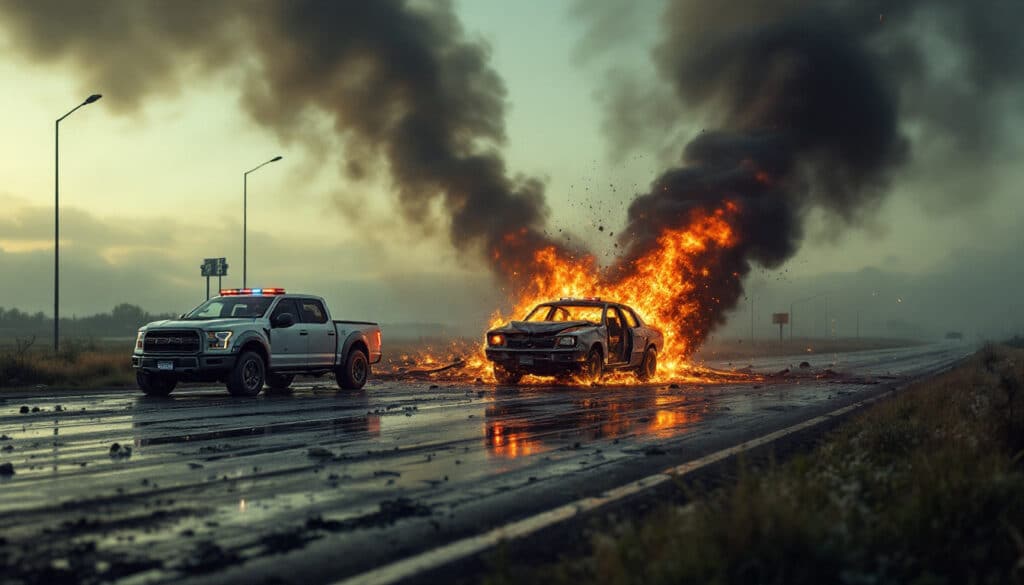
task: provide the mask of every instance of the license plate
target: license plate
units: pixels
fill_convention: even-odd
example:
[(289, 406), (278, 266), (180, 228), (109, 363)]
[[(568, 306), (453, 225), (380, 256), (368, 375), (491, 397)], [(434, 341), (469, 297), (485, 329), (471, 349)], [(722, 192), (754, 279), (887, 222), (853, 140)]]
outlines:
[(158, 370), (174, 370), (174, 361), (158, 361), (157, 366)]
[(519, 364), (522, 365), (533, 365), (534, 361), (532, 356), (520, 356), (519, 359)]

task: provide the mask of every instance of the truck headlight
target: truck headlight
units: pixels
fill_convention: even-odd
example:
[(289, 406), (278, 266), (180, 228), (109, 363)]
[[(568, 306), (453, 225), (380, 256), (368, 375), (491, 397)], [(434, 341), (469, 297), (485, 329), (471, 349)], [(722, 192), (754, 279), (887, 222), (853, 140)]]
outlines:
[(577, 338), (574, 336), (562, 336), (557, 339), (557, 347), (575, 347), (577, 344)]
[(493, 334), (488, 334), (488, 345), (495, 347), (500, 347), (505, 345), (505, 335), (498, 333)]
[(138, 350), (143, 350), (145, 333), (146, 332), (140, 331), (137, 334), (135, 349)]
[(233, 334), (231, 331), (221, 331), (217, 332), (207, 332), (208, 346), (209, 349), (215, 349), (222, 350), (228, 348), (229, 341)]

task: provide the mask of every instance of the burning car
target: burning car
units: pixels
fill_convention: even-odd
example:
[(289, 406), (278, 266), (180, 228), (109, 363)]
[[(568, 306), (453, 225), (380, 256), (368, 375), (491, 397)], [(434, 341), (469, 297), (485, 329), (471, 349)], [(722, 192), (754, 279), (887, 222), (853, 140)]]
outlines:
[(500, 384), (517, 384), (525, 374), (565, 378), (577, 374), (592, 382), (600, 379), (606, 370), (633, 370), (641, 381), (651, 379), (657, 371), (657, 356), (663, 345), (662, 332), (646, 325), (633, 309), (624, 305), (595, 298), (563, 298), (558, 301), (539, 304), (521, 321), (512, 321), (506, 326), (489, 331), (486, 335), (486, 357), (493, 363), (495, 377)]

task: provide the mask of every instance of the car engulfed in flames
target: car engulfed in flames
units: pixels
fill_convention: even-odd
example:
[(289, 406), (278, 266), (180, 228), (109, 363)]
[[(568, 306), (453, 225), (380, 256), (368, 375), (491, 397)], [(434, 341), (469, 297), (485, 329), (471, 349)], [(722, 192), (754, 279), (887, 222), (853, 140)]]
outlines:
[(660, 331), (645, 324), (630, 307), (596, 298), (580, 299), (566, 298), (558, 301), (539, 304), (521, 321), (514, 321), (486, 333), (486, 358), (493, 363), (494, 378), (501, 384), (517, 384), (524, 375), (551, 376), (566, 380), (576, 377), (588, 382), (599, 381), (607, 370), (631, 371), (643, 382), (656, 376), (658, 353), (662, 350), (664, 337)]

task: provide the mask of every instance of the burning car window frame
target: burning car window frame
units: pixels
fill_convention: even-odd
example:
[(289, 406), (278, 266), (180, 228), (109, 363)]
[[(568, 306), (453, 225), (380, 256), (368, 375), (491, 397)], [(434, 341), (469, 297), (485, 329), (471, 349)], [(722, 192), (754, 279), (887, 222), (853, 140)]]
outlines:
[[(524, 321), (533, 322), (555, 322), (584, 321), (599, 326), (603, 326), (605, 322), (605, 315), (608, 306), (604, 304), (599, 305), (586, 303), (572, 304), (561, 304), (545, 303), (536, 306), (524, 319)], [(571, 308), (586, 309), (591, 309), (597, 311), (600, 319), (595, 320), (580, 318), (561, 319), (557, 320), (552, 318), (559, 309), (565, 310), (567, 313)], [(535, 314), (542, 309), (546, 310), (545, 318), (535, 318)]]

